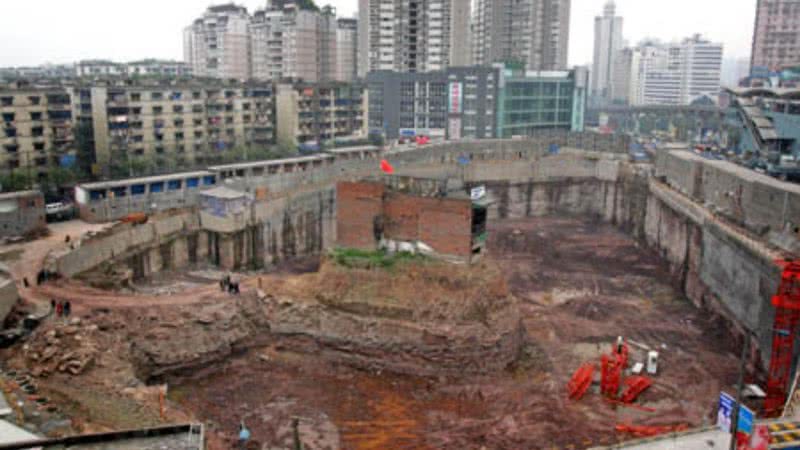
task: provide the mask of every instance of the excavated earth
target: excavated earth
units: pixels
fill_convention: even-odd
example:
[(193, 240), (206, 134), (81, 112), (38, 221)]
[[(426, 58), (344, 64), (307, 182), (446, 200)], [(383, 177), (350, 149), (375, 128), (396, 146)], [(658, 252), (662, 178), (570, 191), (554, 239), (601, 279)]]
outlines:
[[(584, 448), (630, 438), (613, 432), (616, 423), (702, 425), (712, 422), (718, 393), (734, 385), (738, 366), (733, 341), (675, 290), (660, 258), (611, 226), (581, 218), (560, 216), (491, 223), (486, 262), (469, 268), (436, 263), (408, 264), (389, 269), (347, 269), (325, 261), (318, 271), (300, 275), (275, 274), (246, 279), (240, 297), (221, 293), (215, 284), (166, 295), (122, 294), (90, 288), (70, 280), (35, 288), (37, 297), (71, 299), (79, 320), (68, 322), (49, 320), (25, 343), (3, 353), (8, 365), (28, 371), (80, 429), (122, 428), (193, 419), (208, 423), (210, 449), (230, 448), (241, 419), (253, 430), (254, 448), (292, 448), (292, 418), (299, 418), (299, 432), (306, 449), (455, 449)], [(572, 372), (584, 362), (597, 361), (619, 334), (633, 341), (632, 359), (642, 361), (647, 348), (660, 351), (660, 369), (653, 386), (640, 397), (639, 404), (655, 411), (611, 405), (593, 389), (579, 402), (566, 400), (565, 385)], [(159, 418), (159, 390), (168, 384), (166, 418)]]

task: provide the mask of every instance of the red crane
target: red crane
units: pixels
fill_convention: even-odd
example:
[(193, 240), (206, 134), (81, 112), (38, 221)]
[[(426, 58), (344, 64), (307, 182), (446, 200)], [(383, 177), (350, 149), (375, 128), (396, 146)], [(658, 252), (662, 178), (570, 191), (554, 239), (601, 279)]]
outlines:
[(776, 308), (773, 332), (772, 352), (770, 362), (769, 376), (767, 384), (767, 394), (764, 405), (764, 414), (768, 417), (775, 417), (780, 415), (787, 400), (794, 348), (794, 342), (798, 334), (798, 326), (800, 322), (800, 261), (780, 261), (777, 263), (783, 267), (781, 282), (777, 293), (772, 299), (772, 304)]

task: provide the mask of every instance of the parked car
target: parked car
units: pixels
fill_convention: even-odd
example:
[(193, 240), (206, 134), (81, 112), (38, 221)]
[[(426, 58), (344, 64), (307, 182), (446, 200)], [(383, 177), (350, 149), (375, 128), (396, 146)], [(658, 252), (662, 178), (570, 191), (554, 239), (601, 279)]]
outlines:
[(52, 222), (72, 219), (75, 215), (75, 208), (73, 203), (55, 202), (53, 203), (49, 203), (45, 205), (46, 219), (48, 222)]

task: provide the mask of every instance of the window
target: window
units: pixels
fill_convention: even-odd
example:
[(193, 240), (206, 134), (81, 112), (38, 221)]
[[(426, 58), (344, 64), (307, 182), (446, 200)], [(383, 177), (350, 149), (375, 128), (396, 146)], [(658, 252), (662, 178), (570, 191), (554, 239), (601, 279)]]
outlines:
[(14, 102), (14, 98), (12, 97), (0, 97), (0, 105), (5, 106), (12, 106)]
[(131, 195), (134, 196), (138, 195), (142, 195), (145, 193), (146, 189), (146, 185), (142, 184), (138, 184), (136, 185), (132, 185), (131, 188)]
[(156, 183), (152, 183), (150, 186), (150, 192), (153, 193), (158, 193), (163, 192), (164, 188), (164, 182), (158, 182)]
[(203, 184), (206, 185), (212, 185), (216, 184), (216, 181), (214, 176), (212, 175), (207, 176), (203, 177)]
[(163, 100), (163, 93), (159, 92), (152, 92), (151, 95), (151, 100), (156, 101)]
[(29, 96), (28, 98), (31, 105), (39, 105), (41, 102), (41, 98), (38, 96)]
[(182, 186), (182, 180), (169, 180), (167, 184), (167, 189), (171, 191), (178, 190), (180, 190)]
[(196, 178), (190, 178), (186, 180), (186, 184), (187, 188), (191, 189), (196, 188), (199, 186), (199, 178), (194, 177)]
[(41, 121), (42, 119), (42, 112), (31, 112), (30, 115), (32, 121)]

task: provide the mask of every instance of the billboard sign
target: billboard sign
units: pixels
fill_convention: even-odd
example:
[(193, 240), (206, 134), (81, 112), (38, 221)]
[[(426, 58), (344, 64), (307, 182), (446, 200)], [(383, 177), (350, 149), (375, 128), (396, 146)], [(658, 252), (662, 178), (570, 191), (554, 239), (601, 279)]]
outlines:
[(463, 109), (463, 84), (459, 82), (451, 82), (449, 85), (449, 106), (448, 110), (450, 114), (461, 114)]

